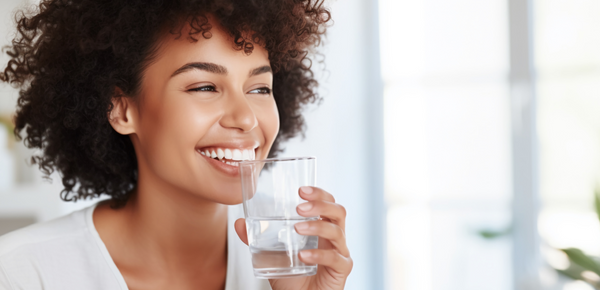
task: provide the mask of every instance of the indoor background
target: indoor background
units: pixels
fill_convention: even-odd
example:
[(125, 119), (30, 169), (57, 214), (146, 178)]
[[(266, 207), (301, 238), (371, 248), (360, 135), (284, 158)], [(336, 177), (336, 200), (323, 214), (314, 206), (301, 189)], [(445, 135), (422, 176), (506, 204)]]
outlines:
[[(328, 2), (334, 21), (322, 51), (325, 63), (315, 63), (321, 83), (322, 104), (307, 107), (307, 135), (290, 141), (283, 156), (311, 155), (318, 157), (318, 185), (334, 194), (338, 202), (347, 208), (347, 239), (355, 264), (345, 289), (430, 290), (591, 290), (600, 280), (600, 268), (581, 272), (585, 282), (558, 273), (574, 265), (560, 249), (576, 248), (591, 256), (600, 256), (600, 223), (594, 207), (594, 191), (600, 188), (600, 1), (594, 0), (346, 0)], [(34, 152), (15, 142), (6, 130), (18, 93), (5, 84), (0, 89), (0, 150), (0, 234), (31, 223), (51, 219), (97, 202), (66, 203), (59, 200), (60, 182), (44, 180), (38, 170), (25, 162)], [(14, 34), (13, 14), (18, 7), (33, 7), (34, 0), (0, 0), (0, 43), (7, 44)], [(0, 69), (6, 65), (7, 57), (2, 55)]]

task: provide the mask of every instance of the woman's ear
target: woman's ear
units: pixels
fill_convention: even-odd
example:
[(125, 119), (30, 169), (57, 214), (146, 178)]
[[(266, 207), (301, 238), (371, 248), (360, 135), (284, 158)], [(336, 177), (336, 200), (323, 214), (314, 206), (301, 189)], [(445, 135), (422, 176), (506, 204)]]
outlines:
[(115, 131), (123, 135), (127, 135), (131, 134), (136, 133), (135, 126), (136, 121), (135, 116), (135, 105), (133, 101), (130, 97), (125, 96), (120, 88), (116, 87), (114, 95), (112, 99), (113, 108), (108, 115), (109, 122)]

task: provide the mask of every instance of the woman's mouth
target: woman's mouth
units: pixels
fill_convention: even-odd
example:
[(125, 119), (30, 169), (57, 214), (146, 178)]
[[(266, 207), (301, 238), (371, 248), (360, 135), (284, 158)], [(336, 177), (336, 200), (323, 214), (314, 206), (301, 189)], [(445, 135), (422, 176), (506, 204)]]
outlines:
[(249, 160), (255, 160), (256, 155), (255, 148), (231, 148), (209, 147), (195, 149), (197, 152), (206, 157), (214, 160), (222, 162), (224, 164), (236, 167), (240, 166), (239, 165), (238, 161)]

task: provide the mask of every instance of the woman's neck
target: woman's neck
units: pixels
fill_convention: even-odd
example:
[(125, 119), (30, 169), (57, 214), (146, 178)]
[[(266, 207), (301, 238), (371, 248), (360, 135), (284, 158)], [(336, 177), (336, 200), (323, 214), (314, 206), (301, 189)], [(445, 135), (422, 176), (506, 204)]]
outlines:
[(155, 275), (189, 275), (200, 273), (212, 273), (217, 269), (226, 269), (227, 246), (227, 206), (206, 200), (160, 181), (160, 179), (140, 172), (137, 188), (124, 207), (116, 210), (110, 208), (108, 204), (99, 205), (94, 214), (94, 222), (99, 233), (113, 259), (125, 277), (128, 273), (134, 276), (147, 277)]
[(227, 206), (206, 200), (186, 192), (182, 192), (171, 186), (158, 183), (156, 178), (148, 182), (140, 178), (137, 189), (126, 206), (127, 217), (130, 229), (136, 238), (144, 239), (141, 243), (147, 243), (149, 247), (156, 247), (162, 251), (182, 251), (185, 257), (192, 253), (209, 255), (214, 254), (214, 249), (225, 246), (227, 225)]

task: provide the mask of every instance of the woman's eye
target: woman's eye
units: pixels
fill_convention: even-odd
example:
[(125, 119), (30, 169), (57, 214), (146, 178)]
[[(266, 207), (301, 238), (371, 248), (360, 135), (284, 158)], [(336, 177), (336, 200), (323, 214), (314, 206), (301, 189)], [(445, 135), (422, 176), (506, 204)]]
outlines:
[(187, 91), (198, 92), (202, 92), (206, 91), (208, 92), (212, 92), (216, 91), (216, 89), (215, 87), (211, 85), (206, 85), (208, 86), (203, 86), (195, 88), (190, 89)]
[(261, 87), (263, 88), (258, 88), (250, 91), (249, 93), (260, 94), (271, 94), (271, 89), (267, 87)]

